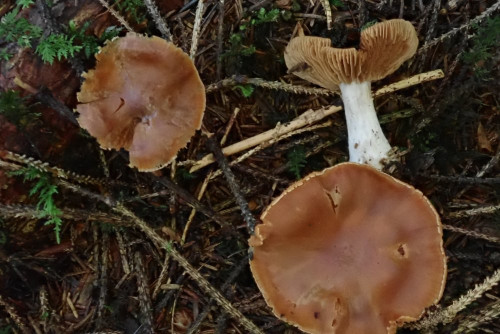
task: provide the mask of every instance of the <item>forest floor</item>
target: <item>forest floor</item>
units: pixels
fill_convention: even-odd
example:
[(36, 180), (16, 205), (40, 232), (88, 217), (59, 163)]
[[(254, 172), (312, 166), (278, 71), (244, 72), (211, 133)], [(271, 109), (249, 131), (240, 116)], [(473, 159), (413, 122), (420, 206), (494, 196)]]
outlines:
[[(500, 1), (486, 0), (361, 1), (333, 0), (195, 0), (117, 0), (112, 7), (117, 15), (110, 14), (101, 0), (2, 0), (0, 10), (0, 333), (302, 333), (272, 314), (254, 281), (248, 265), (247, 222), (257, 219), (275, 197), (302, 176), (348, 160), (344, 112), (335, 113), (288, 135), (272, 137), (258, 146), (227, 157), (235, 177), (229, 180), (220, 168), (222, 160), (190, 173), (191, 167), (206, 154), (264, 132), (295, 119), (308, 110), (343, 104), (338, 94), (321, 90), (287, 72), (282, 51), (301, 25), (307, 35), (329, 37), (337, 48), (356, 46), (361, 28), (388, 19), (403, 18), (415, 25), (420, 41), (416, 55), (396, 72), (371, 86), (373, 90), (420, 73), (441, 69), (444, 77), (376, 97), (375, 105), (386, 136), (404, 155), (390, 173), (425, 193), (437, 210), (444, 225), (444, 245), (448, 261), (448, 275), (443, 298), (424, 315), (431, 324), (420, 321), (417, 329), (403, 328), (399, 332), (465, 333), (470, 332), (499, 333), (500, 296), (497, 284), (500, 279), (500, 47)], [(144, 174), (128, 166), (127, 153), (100, 149), (99, 144), (75, 122), (76, 93), (80, 90), (82, 72), (94, 68), (96, 48), (114, 36), (124, 36), (128, 29), (148, 35), (172, 36), (173, 42), (193, 57), (208, 95), (202, 127), (172, 164), (158, 172)], [(148, 12), (156, 3), (160, 16)], [(157, 24), (161, 15), (169, 31)], [(325, 3), (331, 8), (331, 15), (325, 15)]]

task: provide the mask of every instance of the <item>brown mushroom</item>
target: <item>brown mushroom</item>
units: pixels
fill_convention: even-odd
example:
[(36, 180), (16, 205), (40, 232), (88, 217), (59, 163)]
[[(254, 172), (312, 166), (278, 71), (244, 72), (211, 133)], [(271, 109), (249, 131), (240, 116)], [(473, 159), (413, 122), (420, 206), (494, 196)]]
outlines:
[(183, 148), (200, 126), (205, 106), (205, 93), (203, 84), (193, 63), (182, 50), (158, 37), (147, 37), (129, 32), (125, 37), (112, 40), (96, 55), (97, 63), (96, 68), (85, 75), (86, 79), (78, 95), (79, 124), (95, 137), (103, 148), (124, 148), (130, 152), (130, 165), (142, 171), (153, 171), (161, 168), (170, 162), (176, 155), (179, 149)]
[(441, 223), (438, 215), (426, 197), (415, 188), (369, 166), (352, 163), (343, 163), (319, 172), (314, 173), (292, 185), (268, 207), (261, 217), (263, 223), (257, 226), (255, 234), (248, 241), (253, 250), (253, 257), (250, 264), (253, 275), (265, 299), (277, 316), (309, 333), (365, 333), (376, 334), (395, 333), (397, 327), (404, 322), (418, 319), (426, 308), (438, 302), (442, 295), (446, 276), (446, 260), (443, 248)]
[(418, 47), (418, 40), (416, 32), (411, 23), (400, 19), (395, 19), (376, 24), (362, 31), (359, 50), (353, 48), (343, 49), (333, 48), (329, 39), (302, 35), (291, 40), (285, 51), (284, 58), (289, 71), (306, 80), (332, 90), (336, 90), (340, 87), (346, 115), (350, 161), (361, 163), (366, 163), (381, 170), (383, 160), (388, 158), (391, 147), (383, 133), (377, 118), (370, 89), (372, 81), (381, 79), (395, 71), (403, 62), (412, 57)]

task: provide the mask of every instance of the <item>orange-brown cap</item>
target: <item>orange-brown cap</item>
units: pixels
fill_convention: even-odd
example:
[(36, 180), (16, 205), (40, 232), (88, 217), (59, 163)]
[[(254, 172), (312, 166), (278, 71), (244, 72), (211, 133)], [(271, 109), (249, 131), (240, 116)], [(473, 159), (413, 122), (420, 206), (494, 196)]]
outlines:
[(289, 187), (281, 196), (274, 200), (261, 217), (263, 224), (257, 226), (255, 234), (248, 240), (253, 249), (253, 257), (250, 264), (254, 277), (265, 299), (276, 315), (309, 333), (364, 333), (377, 334), (394, 333), (400, 323), (418, 319), (426, 308), (438, 302), (442, 295), (447, 272), (442, 240), (442, 227), (438, 214), (424, 195), (409, 185), (402, 182), (369, 166), (352, 163), (343, 163), (320, 172), (314, 173)]
[(410, 22), (398, 19), (377, 23), (361, 32), (359, 51), (354, 48), (340, 49), (332, 47), (330, 39), (310, 36), (300, 36), (292, 39), (285, 50), (284, 56), (286, 64), (290, 71), (303, 79), (332, 90), (337, 90), (337, 84), (379, 80), (392, 73), (405, 61), (415, 54), (418, 44), (418, 38), (415, 30)]
[(203, 84), (192, 61), (182, 50), (158, 37), (147, 37), (129, 32), (125, 37), (112, 40), (96, 55), (97, 63), (96, 68), (85, 75), (86, 79), (78, 95), (79, 104), (76, 109), (80, 113), (79, 124), (96, 138), (103, 148), (127, 149), (130, 153), (130, 165), (142, 171), (153, 171), (161, 168), (170, 162), (176, 155), (179, 149), (183, 148), (200, 126), (205, 106), (205, 93)]

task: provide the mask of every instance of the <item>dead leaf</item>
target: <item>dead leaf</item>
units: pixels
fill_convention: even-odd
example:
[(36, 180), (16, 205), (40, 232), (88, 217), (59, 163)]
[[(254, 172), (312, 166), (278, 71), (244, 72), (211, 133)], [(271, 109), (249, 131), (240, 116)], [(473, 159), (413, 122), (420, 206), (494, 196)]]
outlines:
[(483, 151), (492, 152), (492, 147), (491, 143), (488, 139), (482, 123), (479, 122), (477, 131), (478, 143), (479, 149)]

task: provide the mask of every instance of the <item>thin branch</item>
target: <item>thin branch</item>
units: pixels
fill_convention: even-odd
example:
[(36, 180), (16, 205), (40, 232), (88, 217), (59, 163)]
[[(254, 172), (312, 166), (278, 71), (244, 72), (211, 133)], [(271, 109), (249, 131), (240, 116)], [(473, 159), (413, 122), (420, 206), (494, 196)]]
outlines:
[(112, 16), (116, 18), (127, 30), (127, 31), (132, 32), (134, 31), (123, 17), (108, 4), (106, 0), (98, 0), (101, 4), (104, 7), (110, 12)]
[(247, 228), (250, 235), (253, 235), (257, 222), (253, 215), (250, 211), (248, 203), (241, 193), (240, 188), (237, 182), (235, 177), (230, 168), (228, 162), (214, 136), (212, 134), (207, 141), (207, 145), (212, 152), (219, 166), (223, 173), (237, 203), (240, 208), (242, 215), (247, 224)]
[(222, 57), (221, 57), (223, 50), (224, 27), (225, 5), (225, 0), (219, 0), (219, 6), (218, 26), (217, 43), (217, 47), (216, 74), (216, 79), (219, 81), (222, 75)]
[[(248, 264), (246, 256), (231, 272), (221, 287), (220, 290), (227, 295), (227, 291), (229, 287)], [(186, 334), (193, 334), (197, 332), (203, 321), (208, 315), (211, 310), (211, 306), (214, 301), (210, 299), (202, 312), (199, 315), (193, 322), (187, 330)]]
[(134, 265), (137, 281), (138, 290), (139, 294), (139, 302), (141, 313), (141, 323), (146, 333), (154, 333), (153, 328), (153, 311), (150, 292), (149, 285), (147, 279), (146, 273), (143, 262), (141, 253), (137, 250), (134, 254)]
[(104, 315), (106, 302), (108, 294), (108, 271), (109, 249), (109, 234), (101, 228), (101, 235), (98, 243), (102, 245), (100, 248), (100, 261), (98, 262), (100, 269), (98, 272), (99, 278), (99, 296), (97, 306), (97, 310), (95, 314), (96, 328), (101, 329), (105, 326), (104, 319)]
[[(287, 133), (305, 126), (306, 125), (315, 123), (324, 118), (341, 110), (343, 108), (336, 106), (332, 106), (328, 107), (315, 110), (311, 109), (302, 114), (294, 120), (283, 125), (279, 124), (273, 129), (267, 131), (234, 144), (226, 147), (222, 150), (223, 154), (227, 156), (240, 152)], [(215, 160), (213, 154), (208, 154), (200, 160), (195, 163), (190, 170), (191, 173), (204, 167), (216, 161)]]
[(485, 19), (491, 15), (500, 8), (500, 0), (498, 1), (478, 16), (471, 20), (467, 23), (444, 34), (439, 37), (434, 39), (431, 41), (425, 43), (416, 53), (420, 53), (435, 45), (442, 42), (447, 39), (452, 37), (459, 33), (460, 33), (469, 28), (470, 26), (481, 23)]
[(170, 42), (173, 42), (173, 38), (168, 26), (162, 16), (153, 0), (143, 0), (146, 6), (149, 13), (153, 19), (154, 21), (156, 26), (164, 39)]
[(329, 0), (321, 0), (321, 3), (323, 7), (325, 14), (327, 22), (327, 30), (331, 30), (332, 28), (332, 12)]
[(44, 87), (40, 87), (37, 92), (34, 96), (38, 101), (48, 106), (54, 110), (62, 116), (69, 120), (70, 122), (79, 127), (79, 124), (76, 119), (74, 112), (68, 108), (65, 104), (58, 100), (54, 97), (51, 91)]

